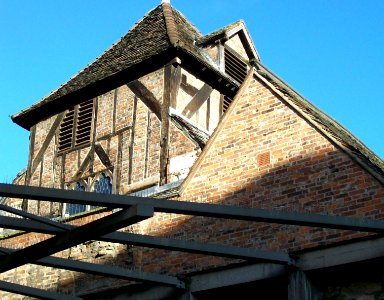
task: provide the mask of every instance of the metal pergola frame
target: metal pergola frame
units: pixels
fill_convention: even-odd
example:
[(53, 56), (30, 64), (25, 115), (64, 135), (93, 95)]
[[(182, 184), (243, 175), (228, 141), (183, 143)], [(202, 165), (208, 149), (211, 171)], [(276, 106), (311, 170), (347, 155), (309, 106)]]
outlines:
[[(266, 251), (256, 249), (165, 238), (116, 231), (122, 228), (152, 217), (154, 212), (173, 213), (178, 214), (250, 221), (359, 231), (377, 233), (384, 233), (384, 221), (368, 220), (337, 216), (304, 213), (288, 212), (182, 201), (164, 200), (132, 196), (111, 195), (61, 190), (55, 189), (4, 184), (0, 184), (0, 196), (14, 198), (66, 203), (81, 204), (106, 207), (111, 209), (120, 208), (118, 211), (81, 226), (75, 226), (61, 223), (0, 204), (0, 209), (19, 216), (23, 218), (0, 216), (0, 227), (28, 232), (36, 232), (54, 235), (52, 237), (22, 249), (13, 250), (0, 247), (0, 272), (4, 272), (29, 263), (98, 275), (141, 282), (148, 282), (180, 289), (186, 289), (186, 284), (182, 279), (172, 276), (128, 270), (118, 267), (114, 267), (71, 260), (50, 256), (53, 254), (91, 240), (96, 240), (168, 250), (185, 252), (240, 259), (252, 262), (295, 266), (295, 262), (287, 253)], [(60, 294), (7, 282), (0, 280), (0, 290), (46, 299), (80, 299), (68, 295)]]

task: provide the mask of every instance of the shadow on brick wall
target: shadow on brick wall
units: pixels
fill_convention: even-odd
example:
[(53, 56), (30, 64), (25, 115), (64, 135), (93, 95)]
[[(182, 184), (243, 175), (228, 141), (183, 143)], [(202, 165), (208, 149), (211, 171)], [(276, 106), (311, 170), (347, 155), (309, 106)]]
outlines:
[[(222, 186), (214, 192), (189, 198), (180, 195), (180, 200), (211, 203), (216, 199), (215, 204), (229, 205), (285, 211), (323, 214), (378, 219), (384, 219), (384, 204), (382, 200), (384, 193), (382, 185), (344, 154), (340, 152), (330, 152), (323, 155), (297, 158), (278, 166), (269, 166), (265, 175), (239, 180), (237, 186)], [(283, 251), (289, 253), (326, 246), (331, 243), (337, 243), (364, 236), (368, 234), (349, 231), (298, 226), (219, 219), (206, 217), (196, 217), (157, 213), (152, 219), (142, 223), (141, 230), (150, 235), (177, 239), (275, 251)], [(230, 265), (247, 263), (243, 261), (210, 256), (132, 246), (127, 245), (124, 251), (111, 255), (107, 250), (104, 254), (96, 251), (85, 258), (92, 262), (148, 272), (175, 275), (185, 275), (224, 267)], [(57, 282), (57, 291), (80, 294), (120, 288), (130, 283), (126, 281), (77, 273), (69, 279)], [(209, 192), (209, 179), (206, 183)]]

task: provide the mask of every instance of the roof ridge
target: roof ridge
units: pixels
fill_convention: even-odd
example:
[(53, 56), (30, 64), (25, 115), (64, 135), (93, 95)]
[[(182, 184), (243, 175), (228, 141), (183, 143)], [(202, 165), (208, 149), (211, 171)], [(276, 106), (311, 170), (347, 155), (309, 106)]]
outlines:
[(244, 22), (241, 18), (240, 20), (238, 20), (213, 31), (204, 35), (199, 39), (198, 43), (199, 45), (203, 45), (206, 43), (207, 43), (213, 39), (219, 39), (225, 36), (222, 35), (226, 34), (227, 31), (230, 30)]
[(176, 47), (180, 41), (178, 27), (177, 27), (174, 15), (173, 9), (170, 3), (163, 2), (161, 5), (162, 5), (164, 18), (165, 20), (167, 34), (171, 44)]

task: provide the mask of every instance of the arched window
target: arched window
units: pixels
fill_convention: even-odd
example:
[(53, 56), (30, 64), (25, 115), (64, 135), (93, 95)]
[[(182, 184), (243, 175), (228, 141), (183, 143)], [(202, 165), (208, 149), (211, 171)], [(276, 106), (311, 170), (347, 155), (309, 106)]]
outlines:
[(112, 185), (111, 178), (104, 173), (102, 173), (100, 177), (96, 182), (94, 186), (93, 192), (107, 194), (111, 194), (112, 192)]
[[(68, 216), (80, 213), (86, 211), (86, 205), (78, 204), (72, 204), (66, 203), (64, 209), (64, 215), (67, 216)], [(71, 189), (75, 191), (80, 191), (84, 192), (86, 190), (86, 186), (85, 185), (80, 183), (81, 182), (76, 182), (75, 186)]]
[[(105, 174), (106, 173), (101, 173), (101, 174), (97, 180), (95, 182), (92, 191), (97, 193), (108, 194), (112, 194), (112, 182), (111, 177)], [(90, 209), (94, 209), (99, 207), (98, 206), (90, 206)]]
[[(87, 182), (87, 180), (82, 180), (73, 184), (68, 186), (68, 190), (93, 192), (107, 194), (112, 194), (112, 181), (111, 176), (107, 173), (104, 172), (96, 176), (94, 182)], [(66, 217), (84, 212), (93, 209), (98, 208), (98, 206), (85, 205), (79, 204), (73, 204), (65, 203), (63, 209), (63, 215)]]

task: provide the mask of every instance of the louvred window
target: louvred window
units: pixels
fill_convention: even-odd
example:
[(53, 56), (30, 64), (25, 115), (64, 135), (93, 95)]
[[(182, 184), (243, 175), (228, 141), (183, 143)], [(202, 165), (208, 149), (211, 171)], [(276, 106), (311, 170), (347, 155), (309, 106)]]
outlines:
[(63, 119), (61, 123), (58, 138), (58, 150), (63, 151), (79, 146), (85, 145), (89, 143), (91, 139), (92, 123), (94, 106), (93, 99), (91, 99), (73, 107), (67, 110)]
[(225, 48), (224, 50), (225, 72), (241, 84), (244, 80), (246, 78), (248, 67), (246, 62), (237, 54), (232, 50)]
[[(232, 77), (234, 79), (241, 84), (245, 79), (247, 75), (248, 69), (248, 64), (234, 51), (226, 47), (225, 46), (224, 51), (225, 73)], [(222, 104), (222, 113), (225, 113), (231, 103), (233, 99), (225, 95)]]

